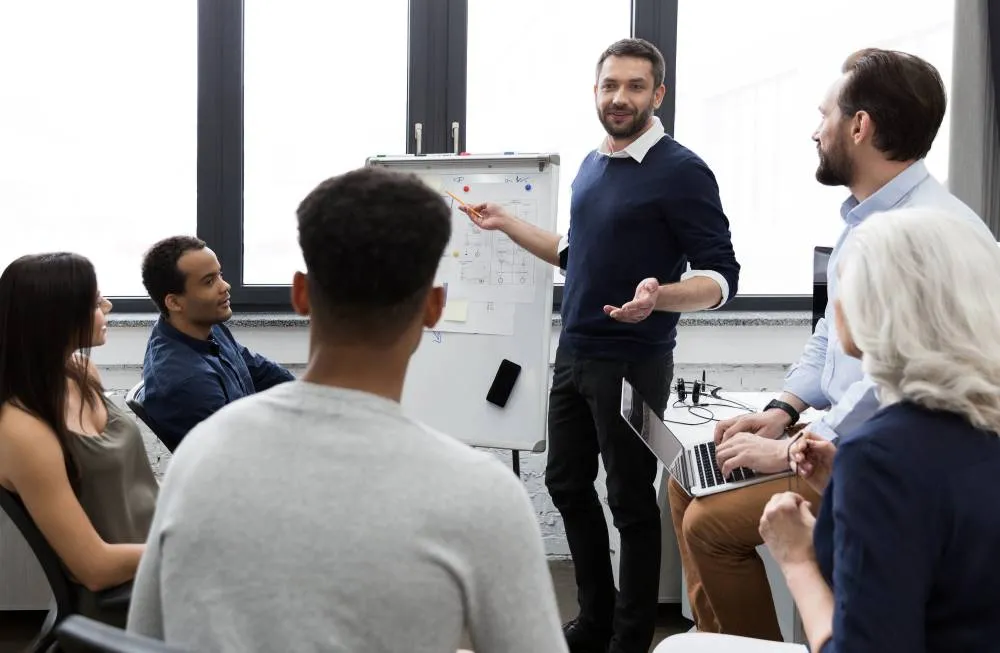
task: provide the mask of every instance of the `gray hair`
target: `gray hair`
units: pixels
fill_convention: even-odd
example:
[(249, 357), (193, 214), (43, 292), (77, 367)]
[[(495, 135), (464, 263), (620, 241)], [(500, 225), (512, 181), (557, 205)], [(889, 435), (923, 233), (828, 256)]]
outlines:
[(960, 414), (976, 427), (1000, 433), (1000, 295), (995, 288), (1000, 279), (1000, 247), (983, 224), (935, 209), (903, 209), (872, 216), (853, 232), (841, 260), (838, 298), (850, 335), (863, 354), (863, 369), (879, 387), (880, 400), (885, 404), (906, 400), (929, 408)]

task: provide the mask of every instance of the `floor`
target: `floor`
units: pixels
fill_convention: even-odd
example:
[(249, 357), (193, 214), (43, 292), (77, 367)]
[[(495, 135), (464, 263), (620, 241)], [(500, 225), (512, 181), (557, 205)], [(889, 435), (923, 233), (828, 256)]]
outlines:
[[(551, 561), (549, 565), (556, 593), (562, 621), (567, 621), (577, 616), (576, 589), (572, 561)], [(688, 631), (693, 623), (681, 615), (681, 605), (677, 604), (660, 604), (656, 631), (653, 642), (654, 646), (670, 635)], [(466, 642), (463, 645), (468, 647), (470, 643)]]
[[(45, 613), (0, 612), (0, 653), (15, 653), (20, 651), (22, 646), (30, 640), (44, 620)], [(562, 619), (566, 621), (576, 616), (576, 593), (572, 561), (551, 561), (550, 566)], [(686, 631), (690, 628), (691, 622), (680, 615), (680, 604), (663, 604), (660, 608), (656, 632), (654, 639), (654, 646), (667, 636)], [(467, 641), (464, 646), (469, 646)]]

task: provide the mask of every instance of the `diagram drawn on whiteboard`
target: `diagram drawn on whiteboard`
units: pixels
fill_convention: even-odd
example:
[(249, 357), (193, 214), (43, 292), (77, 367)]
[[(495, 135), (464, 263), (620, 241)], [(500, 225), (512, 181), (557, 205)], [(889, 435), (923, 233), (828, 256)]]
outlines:
[[(460, 283), (482, 286), (516, 286), (533, 287), (535, 267), (532, 255), (514, 242), (504, 233), (497, 231), (486, 231), (479, 228), (462, 213), (457, 212), (460, 217), (458, 233), (453, 235), (452, 255), (458, 264)], [(501, 203), (511, 214), (534, 225), (535, 206), (533, 201), (521, 201), (515, 200)]]

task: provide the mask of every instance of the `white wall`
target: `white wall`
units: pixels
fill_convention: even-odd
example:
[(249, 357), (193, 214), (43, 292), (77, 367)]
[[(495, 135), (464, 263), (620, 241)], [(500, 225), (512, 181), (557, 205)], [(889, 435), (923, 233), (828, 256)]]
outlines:
[[(699, 377), (704, 368), (708, 380), (730, 390), (779, 390), (786, 366), (796, 360), (809, 333), (808, 317), (802, 314), (776, 316), (746, 315), (725, 317), (720, 314), (683, 320), (681, 324), (675, 356), (675, 375), (687, 378)], [(145, 316), (117, 316), (109, 330), (108, 345), (93, 351), (93, 357), (101, 368), (105, 386), (120, 404), (128, 389), (139, 380), (143, 353), (150, 326)], [(307, 355), (307, 328), (303, 323), (288, 319), (260, 318), (258, 322), (249, 317), (233, 319), (232, 330), (240, 342), (299, 373), (303, 369)], [(536, 509), (547, 552), (551, 556), (565, 556), (569, 554), (561, 521), (544, 486), (545, 454), (521, 453), (521, 474)], [(159, 474), (166, 470), (170, 455), (146, 428), (142, 428), (151, 462)], [(495, 451), (496, 455), (510, 464), (510, 452)], [(558, 336), (558, 326), (553, 328), (553, 357)]]

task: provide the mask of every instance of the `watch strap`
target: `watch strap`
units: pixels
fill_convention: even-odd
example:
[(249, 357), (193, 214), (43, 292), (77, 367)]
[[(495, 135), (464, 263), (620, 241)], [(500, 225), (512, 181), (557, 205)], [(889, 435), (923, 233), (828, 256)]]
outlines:
[(787, 403), (776, 399), (775, 399), (768, 403), (764, 410), (779, 409), (786, 413), (791, 418), (790, 426), (796, 424), (800, 418), (800, 413), (794, 407)]

